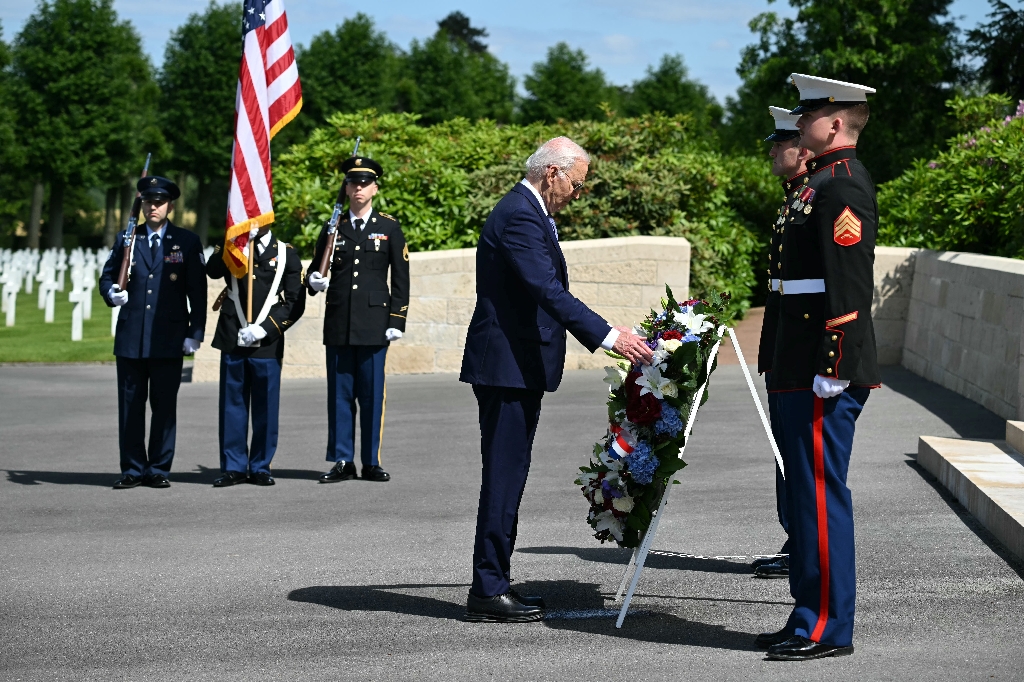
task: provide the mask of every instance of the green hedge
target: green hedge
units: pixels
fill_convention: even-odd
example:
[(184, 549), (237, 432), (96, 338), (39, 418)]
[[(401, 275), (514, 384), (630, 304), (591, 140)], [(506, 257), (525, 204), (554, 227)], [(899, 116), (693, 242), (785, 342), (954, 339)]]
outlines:
[(328, 218), (341, 177), (338, 165), (351, 154), (355, 136), (363, 136), (362, 152), (378, 160), (386, 170), (375, 205), (398, 218), (412, 250), (432, 250), (475, 247), (483, 223), (496, 202), (524, 175), (524, 160), (545, 140), (564, 134), (579, 142), (594, 159), (583, 194), (558, 217), (563, 240), (636, 235), (684, 236), (692, 243), (691, 293), (702, 296), (713, 290), (731, 292), (737, 312), (748, 307), (755, 281), (752, 263), (760, 247), (754, 229), (779, 199), (765, 160), (723, 157), (706, 131), (693, 132), (690, 117), (658, 115), (556, 124), (507, 125), (459, 119), (425, 127), (412, 114), (378, 114), (372, 111), (333, 115), (329, 126), (314, 131), (305, 143), (296, 145), (280, 158), (275, 167), (277, 230), (308, 255), (324, 221)]
[(880, 214), (879, 243), (943, 250), (966, 251), (1024, 259), (1024, 101), (1012, 112), (1009, 98), (997, 94), (974, 98), (957, 98), (949, 102), (964, 132), (950, 139), (946, 149), (932, 160), (918, 160), (901, 176), (883, 185), (878, 195)]

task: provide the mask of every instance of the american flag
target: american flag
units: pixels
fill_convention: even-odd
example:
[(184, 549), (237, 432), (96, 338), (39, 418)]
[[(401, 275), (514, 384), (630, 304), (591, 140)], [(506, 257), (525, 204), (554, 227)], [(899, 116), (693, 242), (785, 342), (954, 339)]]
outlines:
[(302, 103), (301, 88), (283, 0), (245, 0), (243, 8), (243, 49), (236, 98), (235, 135), (232, 157), (231, 183), (229, 191), (225, 245), (226, 263), (236, 278), (247, 274), (249, 233), (252, 228), (266, 225), (274, 221), (270, 142), (274, 135), (299, 113)]

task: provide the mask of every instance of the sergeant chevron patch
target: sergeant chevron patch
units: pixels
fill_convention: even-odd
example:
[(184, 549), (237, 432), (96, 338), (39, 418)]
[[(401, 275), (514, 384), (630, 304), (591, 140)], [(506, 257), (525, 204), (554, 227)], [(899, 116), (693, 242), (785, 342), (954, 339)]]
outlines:
[(834, 222), (834, 241), (841, 246), (851, 246), (860, 242), (862, 233), (862, 221), (854, 214), (848, 205)]

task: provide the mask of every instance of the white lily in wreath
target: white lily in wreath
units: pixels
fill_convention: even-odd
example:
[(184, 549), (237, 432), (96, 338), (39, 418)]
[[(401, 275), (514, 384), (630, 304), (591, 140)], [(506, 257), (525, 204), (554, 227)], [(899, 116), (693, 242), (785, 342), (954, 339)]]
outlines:
[(642, 376), (636, 379), (636, 384), (641, 387), (640, 395), (644, 395), (648, 393), (653, 394), (656, 399), (663, 400), (666, 396), (673, 397), (677, 397), (678, 393), (678, 388), (674, 382), (663, 376), (657, 366), (642, 366)]
[(627, 370), (622, 367), (620, 363), (616, 363), (616, 365), (605, 367), (606, 375), (607, 376), (602, 380), (610, 385), (610, 389), (608, 390), (613, 391), (621, 387), (627, 376)]
[(684, 308), (684, 310), (674, 313), (674, 318), (675, 322), (686, 329), (689, 334), (696, 335), (700, 335), (709, 330), (714, 326), (706, 320), (707, 315), (694, 313), (691, 308)]

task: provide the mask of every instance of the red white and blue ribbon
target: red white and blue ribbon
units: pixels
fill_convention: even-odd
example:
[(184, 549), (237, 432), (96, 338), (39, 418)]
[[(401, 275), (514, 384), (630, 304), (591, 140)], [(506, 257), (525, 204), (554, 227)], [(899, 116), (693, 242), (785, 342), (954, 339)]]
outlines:
[(616, 458), (625, 458), (633, 452), (634, 446), (627, 440), (628, 432), (623, 429), (620, 425), (611, 423), (610, 428), (613, 438), (609, 452), (619, 456)]

